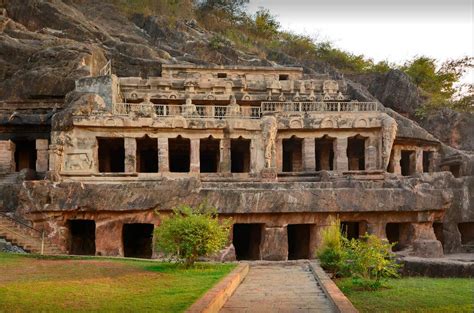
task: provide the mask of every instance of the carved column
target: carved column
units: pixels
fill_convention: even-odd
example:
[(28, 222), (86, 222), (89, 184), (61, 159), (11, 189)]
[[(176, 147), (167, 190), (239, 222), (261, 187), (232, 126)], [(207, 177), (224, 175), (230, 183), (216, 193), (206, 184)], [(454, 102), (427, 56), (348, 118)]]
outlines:
[(137, 171), (136, 168), (136, 139), (134, 138), (124, 138), (125, 158), (125, 172), (129, 173), (133, 173)]
[(36, 164), (36, 171), (39, 172), (46, 172), (48, 169), (48, 140), (46, 139), (36, 139), (36, 149), (37, 153)]
[(416, 163), (415, 172), (418, 173), (423, 173), (423, 149), (421, 148), (416, 148)]
[(230, 138), (224, 138), (220, 140), (220, 167), (219, 171), (222, 173), (227, 173), (228, 175), (231, 171), (231, 149)]
[(309, 172), (314, 172), (316, 169), (315, 147), (315, 139), (313, 138), (304, 138), (303, 141), (303, 159), (304, 171)]
[(417, 223), (411, 223), (412, 230), (413, 246), (413, 251), (414, 255), (421, 257), (434, 258), (443, 256), (443, 248), (441, 242), (437, 240), (432, 224), (432, 222), (421, 222)]
[(387, 239), (386, 230), (386, 223), (382, 222), (378, 222), (380, 223), (368, 223), (367, 226), (367, 230), (368, 234), (375, 235), (380, 238), (383, 239)]
[(393, 168), (394, 174), (399, 175), (401, 175), (401, 163), (400, 165), (401, 157), (401, 151), (399, 148), (395, 148), (394, 146), (393, 153)]
[(158, 138), (158, 161), (159, 171), (160, 173), (164, 173), (169, 172), (169, 153), (168, 142), (168, 138)]
[(200, 139), (198, 138), (193, 138), (195, 139), (191, 139), (191, 145), (190, 168), (190, 172), (195, 173), (199, 173), (200, 171)]
[(282, 172), (283, 170), (283, 140), (280, 138), (278, 138), (275, 143), (276, 145), (276, 166), (277, 172)]
[(376, 167), (377, 159), (377, 151), (375, 147), (371, 145), (366, 148), (366, 152), (365, 157), (366, 157), (365, 164), (365, 169), (368, 170), (375, 170), (377, 166)]
[(14, 172), (16, 167), (15, 162), (14, 153), (15, 155), (15, 144), (10, 140), (4, 140), (0, 141), (0, 172), (3, 173), (7, 173)]
[(265, 227), (264, 234), (263, 243), (261, 247), (261, 257), (263, 260), (280, 261), (286, 261), (288, 257), (288, 247), (287, 226), (281, 227)]
[(336, 166), (336, 170), (340, 172), (349, 170), (348, 169), (348, 164), (347, 149), (348, 141), (347, 137), (345, 138), (337, 138), (335, 141), (335, 150)]

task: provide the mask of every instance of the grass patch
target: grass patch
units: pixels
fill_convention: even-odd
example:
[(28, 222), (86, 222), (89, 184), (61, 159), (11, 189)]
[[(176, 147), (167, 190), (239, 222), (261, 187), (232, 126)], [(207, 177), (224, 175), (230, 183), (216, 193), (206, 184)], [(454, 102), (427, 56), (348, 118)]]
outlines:
[(0, 312), (47, 312), (88, 311), (125, 312), (129, 311), (182, 312), (233, 269), (236, 264), (197, 264), (194, 268), (186, 269), (174, 264), (156, 262), (107, 258), (47, 258), (4, 254), (0, 254)]
[(354, 289), (349, 278), (345, 279), (341, 279), (336, 282), (338, 286), (360, 312), (454, 312), (458, 313), (463, 312), (470, 313), (474, 312), (474, 280), (461, 278), (436, 278), (414, 277), (413, 278), (393, 279), (388, 280), (387, 287), (376, 291), (360, 291)]

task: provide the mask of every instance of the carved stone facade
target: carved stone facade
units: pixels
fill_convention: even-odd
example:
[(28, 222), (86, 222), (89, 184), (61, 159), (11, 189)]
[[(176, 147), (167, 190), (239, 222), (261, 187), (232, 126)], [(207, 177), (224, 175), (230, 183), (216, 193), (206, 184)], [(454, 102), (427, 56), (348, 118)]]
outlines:
[[(163, 65), (162, 76), (148, 79), (110, 76), (85, 78), (78, 81), (65, 109), (53, 116), (50, 145), (43, 141), (36, 141), (37, 170), (44, 172), (49, 157), (49, 177), (62, 183), (59, 189), (47, 189), (50, 194), (45, 202), (22, 203), (33, 224), (50, 228), (50, 237), (71, 252), (71, 236), (68, 221), (95, 220), (95, 253), (103, 255), (127, 255), (122, 228), (129, 224), (151, 224), (159, 228), (160, 218), (153, 211), (169, 212), (174, 206), (184, 203), (195, 205), (205, 200), (216, 206), (223, 217), (232, 217), (235, 223), (232, 237), (239, 258), (278, 260), (286, 259), (301, 241), (308, 247), (298, 247), (299, 257), (312, 258), (319, 241), (318, 231), (326, 226), (329, 219), (337, 216), (353, 228), (354, 234), (361, 235), (366, 231), (393, 241), (396, 226), (401, 239), (406, 224), (413, 228), (408, 241), (417, 254), (439, 255), (441, 246), (431, 227), (453, 203), (453, 191), (431, 181), (431, 175), (445, 176), (438, 172), (439, 143), (397, 137), (397, 122), (373, 102), (360, 102), (350, 98), (343, 80), (333, 80), (326, 75), (306, 77), (300, 68), (207, 67), (178, 65)], [(13, 159), (11, 142), (1, 141), (0, 168), (7, 172)], [(245, 254), (241, 253), (242, 238), (247, 238), (256, 245)], [(22, 186), (24, 194), (39, 193), (40, 184)], [(75, 198), (61, 202), (61, 196)]]

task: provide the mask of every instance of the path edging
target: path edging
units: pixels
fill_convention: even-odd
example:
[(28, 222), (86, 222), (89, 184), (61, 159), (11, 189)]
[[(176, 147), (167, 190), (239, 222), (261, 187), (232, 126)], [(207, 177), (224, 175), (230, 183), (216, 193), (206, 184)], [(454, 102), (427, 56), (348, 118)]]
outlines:
[(315, 278), (319, 283), (321, 287), (326, 294), (336, 310), (341, 313), (358, 313), (358, 311), (349, 300), (329, 277), (320, 266), (317, 261), (310, 261), (310, 267), (312, 272)]
[(203, 312), (208, 313), (217, 313), (224, 305), (240, 284), (249, 272), (249, 264), (245, 263), (240, 263), (236, 268), (214, 287), (208, 291), (189, 308), (186, 312), (189, 313), (199, 313)]

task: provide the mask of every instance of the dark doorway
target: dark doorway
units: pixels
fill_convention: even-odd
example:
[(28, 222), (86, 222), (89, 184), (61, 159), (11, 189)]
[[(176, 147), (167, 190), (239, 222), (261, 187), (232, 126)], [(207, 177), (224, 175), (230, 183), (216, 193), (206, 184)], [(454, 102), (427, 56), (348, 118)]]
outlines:
[(179, 136), (176, 138), (169, 138), (169, 162), (170, 172), (190, 172), (190, 139), (184, 138)]
[(439, 240), (443, 246), (444, 248), (444, 230), (443, 223), (439, 222), (434, 222), (433, 225), (433, 229), (437, 240)]
[(282, 148), (283, 154), (283, 172), (298, 172), (302, 171), (302, 139), (292, 136), (291, 138), (282, 140), (283, 150)]
[(95, 255), (96, 250), (95, 243), (95, 230), (96, 228), (95, 221), (91, 220), (70, 220), (68, 221), (70, 233), (70, 245), (69, 254), (76, 255)]
[(134, 223), (130, 224), (124, 224), (122, 234), (124, 257), (147, 258), (151, 258), (153, 251), (152, 249), (154, 224), (138, 223)]
[(348, 140), (347, 154), (349, 165), (349, 170), (365, 170), (365, 144), (366, 138), (359, 135), (353, 137), (349, 137)]
[(288, 236), (288, 260), (306, 259), (311, 259), (310, 252), (310, 224), (294, 224), (287, 226)]
[(98, 144), (99, 170), (99, 172), (125, 172), (125, 161), (124, 138), (97, 138)]
[(150, 173), (154, 173), (158, 172), (158, 144), (156, 138), (151, 138), (147, 136), (143, 136), (145, 137), (136, 139), (137, 150), (136, 154), (136, 158), (137, 172)]
[(449, 165), (449, 170), (453, 175), (453, 176), (457, 178), (461, 177), (461, 168), (460, 164), (451, 164), (453, 165)]
[(466, 245), (474, 245), (474, 222), (466, 222), (464, 223), (459, 223), (458, 226), (459, 231), (461, 235), (461, 244)]
[(359, 222), (341, 222), (340, 228), (341, 226), (341, 232), (345, 235), (347, 239), (357, 239), (360, 237), (360, 233), (359, 228), (360, 227)]
[(14, 155), (16, 167), (17, 172), (23, 169), (31, 169), (36, 170), (36, 161), (37, 157), (36, 144), (35, 140), (15, 140), (15, 153)]
[(335, 139), (325, 136), (315, 140), (315, 146), (316, 168), (317, 171), (326, 170), (333, 170), (334, 168), (333, 163), (334, 165), (334, 147)]
[(400, 159), (401, 172), (403, 176), (410, 176), (415, 174), (416, 170), (416, 155), (415, 151), (407, 150), (402, 150), (401, 153), (401, 161)]
[(231, 139), (231, 173), (241, 173), (250, 172), (250, 139), (244, 139), (241, 137), (237, 139)]
[(430, 172), (431, 168), (431, 165), (433, 152), (429, 151), (423, 151), (423, 172), (426, 173)]
[(262, 236), (263, 224), (233, 224), (233, 244), (235, 248), (237, 260), (260, 260), (260, 247)]
[(218, 172), (220, 157), (220, 140), (211, 137), (204, 139), (200, 139), (200, 171), (203, 173), (214, 173)]
[(402, 250), (406, 248), (408, 244), (410, 236), (410, 223), (386, 223), (386, 232), (387, 240), (391, 243), (397, 243), (392, 249), (394, 251), (398, 251)]

